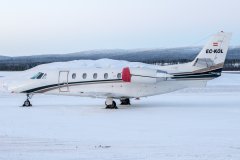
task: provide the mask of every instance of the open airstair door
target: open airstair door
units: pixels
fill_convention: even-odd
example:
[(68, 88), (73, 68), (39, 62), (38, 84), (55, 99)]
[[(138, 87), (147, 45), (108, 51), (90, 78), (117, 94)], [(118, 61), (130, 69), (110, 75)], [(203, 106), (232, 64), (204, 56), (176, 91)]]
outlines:
[(59, 88), (59, 92), (69, 92), (68, 79), (69, 71), (59, 71), (59, 76), (58, 80)]

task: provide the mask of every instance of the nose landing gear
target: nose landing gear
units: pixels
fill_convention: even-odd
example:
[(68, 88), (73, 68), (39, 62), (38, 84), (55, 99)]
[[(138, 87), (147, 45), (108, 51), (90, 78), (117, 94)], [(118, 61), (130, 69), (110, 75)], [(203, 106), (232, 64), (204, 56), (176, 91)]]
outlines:
[(32, 95), (31, 94), (27, 94), (27, 98), (22, 106), (23, 107), (31, 107), (32, 105), (30, 101), (30, 100), (32, 97)]

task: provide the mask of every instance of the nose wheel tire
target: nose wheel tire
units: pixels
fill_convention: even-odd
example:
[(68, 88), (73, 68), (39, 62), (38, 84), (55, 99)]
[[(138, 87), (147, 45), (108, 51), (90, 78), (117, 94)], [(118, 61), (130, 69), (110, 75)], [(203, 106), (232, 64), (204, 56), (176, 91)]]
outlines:
[(33, 105), (31, 103), (28, 99), (24, 102), (23, 107), (31, 107)]
[(104, 109), (118, 109), (118, 108), (115, 101), (114, 102), (113, 100), (111, 105), (107, 105), (107, 103), (104, 104), (106, 104), (106, 108)]

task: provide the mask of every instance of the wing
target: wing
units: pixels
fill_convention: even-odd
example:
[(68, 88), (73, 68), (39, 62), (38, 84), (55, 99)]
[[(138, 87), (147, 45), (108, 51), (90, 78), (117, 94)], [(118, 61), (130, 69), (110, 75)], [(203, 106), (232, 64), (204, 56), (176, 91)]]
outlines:
[[(103, 92), (82, 92), (81, 91), (80, 96), (85, 97), (101, 98), (105, 98), (110, 97), (114, 98), (119, 99), (123, 97), (126, 97), (126, 95), (113, 93)], [(128, 97), (126, 98), (130, 98), (132, 97)]]

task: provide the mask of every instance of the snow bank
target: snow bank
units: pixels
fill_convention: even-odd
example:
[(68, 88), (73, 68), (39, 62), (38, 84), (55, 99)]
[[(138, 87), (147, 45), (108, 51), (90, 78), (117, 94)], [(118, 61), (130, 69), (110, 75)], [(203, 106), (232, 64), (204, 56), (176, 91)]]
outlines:
[(133, 67), (138, 67), (143, 68), (141, 67), (155, 68), (155, 66), (143, 63), (137, 62), (131, 62), (120, 60), (104, 59), (101, 59), (97, 60), (78, 60), (66, 62), (57, 62), (46, 64), (48, 65), (44, 64), (40, 65), (34, 68), (33, 69), (33, 70), (38, 69), (64, 69), (68, 67), (69, 66), (71, 66), (71, 68), (77, 68), (75, 69), (82, 68), (114, 68)]

